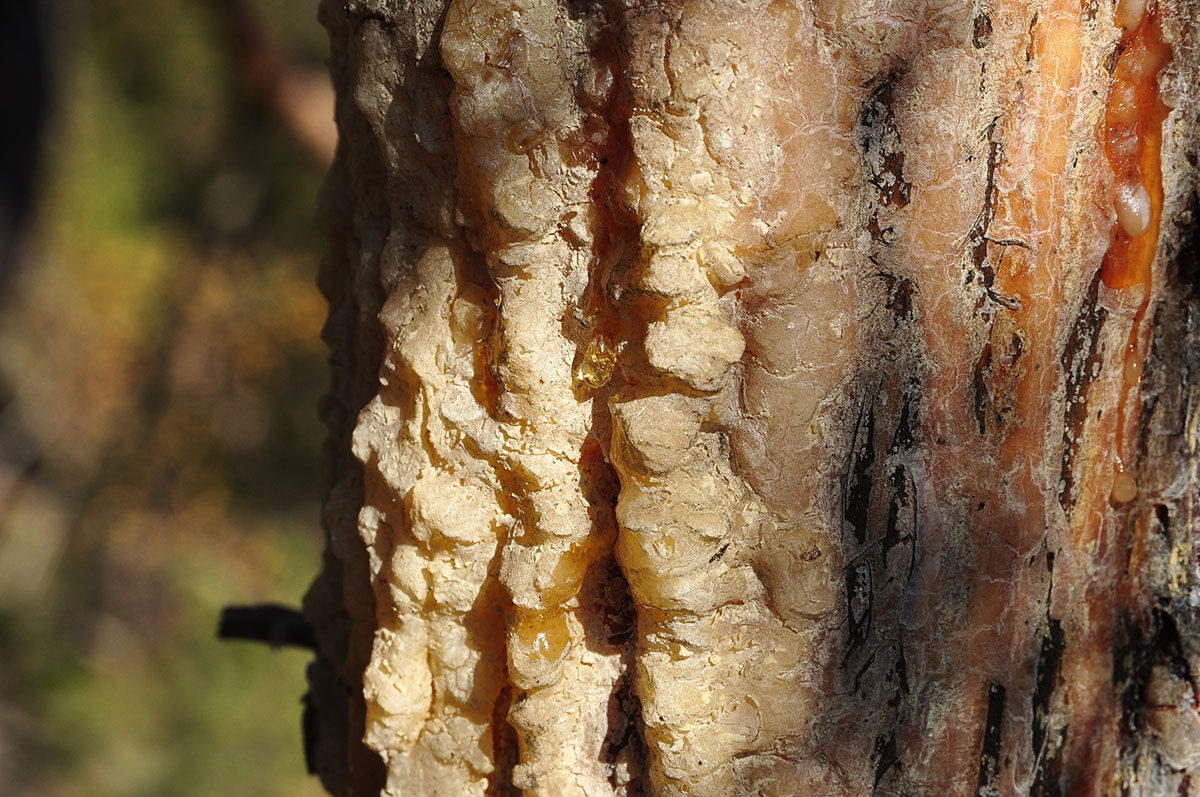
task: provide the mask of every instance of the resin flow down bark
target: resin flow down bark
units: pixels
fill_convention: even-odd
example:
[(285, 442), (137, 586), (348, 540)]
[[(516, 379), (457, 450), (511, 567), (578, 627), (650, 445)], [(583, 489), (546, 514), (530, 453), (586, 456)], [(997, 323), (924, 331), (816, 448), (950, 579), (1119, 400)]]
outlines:
[(325, 566), (305, 601), (318, 646), (305, 705), (311, 764), (335, 795), (1200, 795), (1200, 454), (1197, 149), (1200, 142), (1200, 0), (324, 0), (341, 141), (317, 214), (330, 246), (320, 274), (334, 379), (321, 413), (328, 428)]

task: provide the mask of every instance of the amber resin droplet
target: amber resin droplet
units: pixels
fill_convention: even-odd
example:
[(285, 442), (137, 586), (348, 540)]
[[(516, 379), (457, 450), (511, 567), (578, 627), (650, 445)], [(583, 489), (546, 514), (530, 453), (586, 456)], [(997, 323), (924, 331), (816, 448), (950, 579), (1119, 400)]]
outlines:
[(1111, 493), (1112, 500), (1117, 503), (1127, 503), (1133, 500), (1138, 495), (1138, 488), (1137, 483), (1131, 474), (1123, 470), (1117, 472), (1114, 478)]
[(1116, 11), (1116, 21), (1119, 26), (1127, 30), (1138, 27), (1141, 23), (1146, 11), (1146, 0), (1119, 0)]
[(1151, 221), (1151, 200), (1144, 187), (1138, 183), (1120, 185), (1117, 189), (1115, 203), (1118, 221), (1124, 232), (1132, 238), (1143, 235), (1149, 230)]
[(611, 380), (617, 360), (618, 351), (612, 342), (603, 333), (591, 337), (580, 362), (576, 369), (575, 375), (578, 380), (593, 388), (601, 388)]
[(556, 661), (563, 656), (570, 642), (570, 634), (565, 615), (560, 611), (541, 613), (529, 612), (520, 614), (517, 626), (517, 635), (520, 642), (532, 657), (544, 661)]

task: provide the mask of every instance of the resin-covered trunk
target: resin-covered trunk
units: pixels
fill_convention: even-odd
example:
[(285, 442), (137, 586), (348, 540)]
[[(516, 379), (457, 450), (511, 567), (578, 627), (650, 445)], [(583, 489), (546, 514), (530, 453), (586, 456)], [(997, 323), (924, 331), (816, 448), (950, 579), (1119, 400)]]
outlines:
[(326, 566), (305, 606), (320, 641), (308, 703), (312, 762), (335, 794), (750, 795), (1200, 794), (1200, 573), (1199, 568), (1200, 319), (1196, 318), (1200, 1), (959, 0), (325, 0), (342, 143), (319, 208), (331, 249), (322, 270), (334, 380), (322, 412), (330, 431)]

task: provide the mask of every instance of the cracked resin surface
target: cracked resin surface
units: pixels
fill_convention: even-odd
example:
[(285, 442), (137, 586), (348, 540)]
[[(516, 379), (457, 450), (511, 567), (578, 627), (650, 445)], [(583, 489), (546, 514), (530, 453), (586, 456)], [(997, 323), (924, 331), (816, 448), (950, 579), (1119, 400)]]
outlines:
[(1196, 306), (1188, 278), (1196, 201), (1197, 3), (841, 0), (326, 0), (342, 147), (322, 198), (334, 386), (322, 412), (331, 431), (327, 566), (307, 600), (321, 648), (310, 673), (315, 763), (330, 791), (347, 794), (752, 795), (1188, 793), (1200, 779), (1196, 438)]

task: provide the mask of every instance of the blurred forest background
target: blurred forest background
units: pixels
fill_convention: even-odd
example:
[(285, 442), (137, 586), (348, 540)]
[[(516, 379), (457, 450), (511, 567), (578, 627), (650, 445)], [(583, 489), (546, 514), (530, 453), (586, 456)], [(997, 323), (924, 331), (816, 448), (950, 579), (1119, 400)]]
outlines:
[[(275, 601), (297, 606), (319, 560), (319, 454), (322, 436), (314, 408), (326, 384), (325, 349), (318, 336), (326, 310), (314, 284), (323, 244), (312, 220), (318, 188), (332, 148), (332, 100), (325, 75), (326, 41), (312, 0), (62, 0), (38, 4), (49, 66), (45, 115), (30, 214), (0, 236), (4, 264), (0, 316), (0, 795), (316, 795), (318, 782), (304, 774), (299, 707), (308, 652), (215, 640), (217, 617), (224, 604)], [(8, 150), (37, 114), (13, 104), (41, 90), (23, 0), (0, 12), (0, 57), (11, 85), (0, 105)]]

